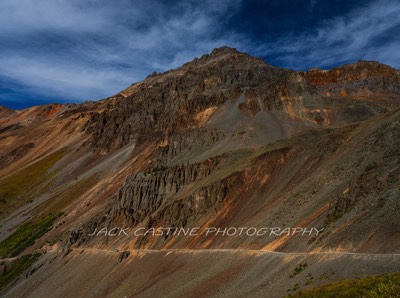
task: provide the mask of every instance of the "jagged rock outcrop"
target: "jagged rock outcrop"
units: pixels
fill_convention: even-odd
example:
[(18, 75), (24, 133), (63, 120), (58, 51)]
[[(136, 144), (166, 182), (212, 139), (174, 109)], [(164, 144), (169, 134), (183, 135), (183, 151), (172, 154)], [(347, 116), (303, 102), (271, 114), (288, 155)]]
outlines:
[[(184, 228), (191, 223), (200, 217), (206, 215), (211, 210), (215, 215), (228, 194), (228, 178), (216, 182), (198, 189), (188, 196), (182, 199), (174, 201), (162, 207), (153, 215), (148, 218), (146, 226), (147, 228), (168, 227), (174, 229)], [(138, 237), (135, 244), (138, 247), (142, 247), (150, 240), (150, 235)], [(171, 235), (165, 235), (162, 241), (167, 241)]]
[(225, 180), (221, 180), (207, 186), (201, 187), (188, 196), (183, 199), (175, 201), (167, 206), (161, 209), (156, 215), (152, 217), (152, 221), (157, 220), (162, 226), (171, 227), (185, 227), (187, 224), (190, 218), (204, 214), (211, 209), (218, 210), (219, 205), (222, 203), (227, 194), (228, 190), (227, 184)]
[(220, 162), (220, 158), (215, 158), (199, 163), (177, 166), (155, 169), (147, 173), (136, 173), (127, 178), (124, 184), (119, 191), (115, 202), (107, 217), (107, 221), (118, 220), (123, 220), (132, 225), (138, 224), (152, 214), (185, 186), (192, 182), (203, 179), (209, 175), (217, 167)]

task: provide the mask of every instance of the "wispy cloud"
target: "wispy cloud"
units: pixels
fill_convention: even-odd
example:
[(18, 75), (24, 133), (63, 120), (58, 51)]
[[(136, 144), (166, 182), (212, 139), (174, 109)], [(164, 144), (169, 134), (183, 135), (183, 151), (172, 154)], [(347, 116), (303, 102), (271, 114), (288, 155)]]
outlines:
[(133, 83), (142, 79), (153, 70), (162, 71), (175, 67), (218, 46), (226, 44), (237, 45), (241, 42), (236, 34), (226, 34), (223, 30), (224, 19), (240, 7), (240, 1), (233, 0), (211, 1), (188, 1), (181, 3), (174, 3), (167, 1), (130, 1), (52, 0), (34, 2), (27, 0), (5, 0), (0, 3), (0, 80), (13, 82), (23, 85), (34, 94), (49, 97), (73, 99), (96, 99), (112, 95)]
[(336, 65), (360, 59), (373, 60), (378, 60), (396, 67), (400, 67), (400, 27), (400, 3), (395, 0), (385, 0), (383, 1), (376, 1), (367, 6), (357, 8), (345, 15), (326, 20), (320, 25), (298, 36), (286, 35), (273, 44), (261, 44), (255, 49), (257, 53), (272, 57), (282, 65), (299, 69), (307, 67), (328, 66)]

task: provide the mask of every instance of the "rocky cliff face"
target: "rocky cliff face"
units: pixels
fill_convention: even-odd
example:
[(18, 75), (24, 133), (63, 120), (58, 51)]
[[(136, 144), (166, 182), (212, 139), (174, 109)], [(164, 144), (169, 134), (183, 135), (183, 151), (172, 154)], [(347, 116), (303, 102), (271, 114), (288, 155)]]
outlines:
[(115, 203), (109, 214), (108, 219), (111, 220), (122, 216), (131, 224), (137, 224), (150, 216), (169, 200), (186, 186), (198, 180), (203, 180), (219, 165), (219, 158), (215, 158), (199, 163), (155, 169), (145, 173), (136, 173), (128, 177), (124, 184), (120, 189)]
[(86, 126), (86, 133), (93, 135), (92, 144), (96, 147), (108, 150), (117, 149), (136, 139), (164, 136), (189, 127), (196, 128), (203, 126), (208, 116), (223, 105), (227, 100), (234, 101), (242, 94), (246, 93), (246, 101), (241, 104), (241, 111), (248, 111), (255, 116), (264, 105), (269, 109), (281, 110), (282, 106), (281, 97), (289, 98), (293, 94), (302, 93), (304, 87), (293, 72), (269, 66), (262, 61), (228, 48), (215, 49), (210, 55), (205, 55), (175, 70), (162, 74), (157, 74), (149, 77), (144, 81), (133, 85), (112, 98), (102, 102), (104, 109), (90, 113), (90, 119)]
[(332, 115), (340, 112), (335, 105), (326, 106), (323, 102), (335, 96), (349, 97), (362, 96), (368, 98), (376, 96), (396, 96), (400, 91), (400, 76), (398, 71), (390, 67), (374, 62), (360, 62), (327, 71), (315, 69), (305, 72), (296, 72), (270, 66), (263, 61), (229, 48), (220, 48), (177, 69), (161, 74), (152, 75), (142, 82), (133, 85), (115, 96), (101, 102), (96, 110), (91, 113), (85, 128), (86, 133), (92, 136), (91, 145), (107, 152), (118, 149), (134, 141), (165, 138), (180, 131), (184, 133), (189, 127), (194, 131), (207, 125), (208, 119), (233, 103), (247, 122), (252, 121), (256, 126), (265, 125), (275, 120), (268, 119), (258, 120), (267, 112), (277, 119), (285, 135), (301, 131), (303, 127), (314, 127), (332, 125)]
[(400, 75), (399, 71), (389, 66), (372, 61), (358, 61), (358, 62), (329, 70), (312, 69), (307, 72), (302, 72), (301, 74), (307, 81), (309, 83), (317, 88), (322, 93), (329, 96), (335, 95), (344, 96), (348, 95), (353, 96), (370, 96), (386, 94), (387, 95), (395, 95), (399, 93), (400, 89)]

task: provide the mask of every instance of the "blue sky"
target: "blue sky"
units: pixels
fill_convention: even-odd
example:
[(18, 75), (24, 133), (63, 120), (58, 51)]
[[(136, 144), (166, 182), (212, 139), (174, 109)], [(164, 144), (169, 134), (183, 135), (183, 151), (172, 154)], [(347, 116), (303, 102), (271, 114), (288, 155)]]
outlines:
[(151, 72), (168, 70), (209, 52), (216, 47), (227, 45), (264, 59), (272, 65), (300, 70), (315, 67), (329, 68), (362, 59), (379, 61), (400, 69), (400, 0), (268, 0), (263, 1), (249, 0), (162, 1), (150, 0), (136, 1), (120, 0), (116, 1), (94, 0), (1, 0), (0, 5), (0, 104), (17, 110), (34, 105), (56, 102), (77, 102), (100, 99), (114, 94), (135, 82), (142, 80)]

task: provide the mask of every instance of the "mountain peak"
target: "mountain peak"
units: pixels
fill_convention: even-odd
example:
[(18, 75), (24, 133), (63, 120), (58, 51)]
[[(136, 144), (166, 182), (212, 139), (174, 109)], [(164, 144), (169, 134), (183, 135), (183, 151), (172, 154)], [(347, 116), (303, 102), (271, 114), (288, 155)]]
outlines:
[(199, 58), (195, 58), (191, 61), (184, 64), (183, 63), (183, 67), (197, 67), (207, 65), (214, 63), (218, 63), (222, 61), (228, 61), (232, 62), (235, 61), (239, 63), (239, 61), (246, 63), (250, 62), (250, 61), (258, 63), (267, 64), (264, 60), (252, 56), (246, 53), (240, 51), (235, 48), (233, 48), (226, 46), (221, 47), (215, 48), (208, 54), (203, 55)]
[[(173, 73), (177, 71), (181, 71), (183, 69), (188, 69), (200, 67), (213, 65), (215, 63), (219, 63), (222, 61), (241, 61), (246, 63), (250, 61), (265, 64), (267, 63), (263, 60), (252, 56), (244, 52), (241, 52), (234, 48), (226, 46), (215, 48), (208, 54), (204, 54), (200, 57), (196, 57), (192, 60), (183, 64), (182, 66), (175, 69), (168, 70), (164, 72), (160, 73), (154, 72), (149, 74), (147, 78), (160, 78), (160, 75), (164, 75)], [(137, 85), (135, 83), (131, 85)]]
[[(231, 54), (237, 54), (241, 53), (235, 48), (232, 48), (227, 46), (223, 46), (221, 47), (215, 48), (211, 51), (210, 56), (217, 56)], [(243, 54), (242, 52), (241, 54)]]

